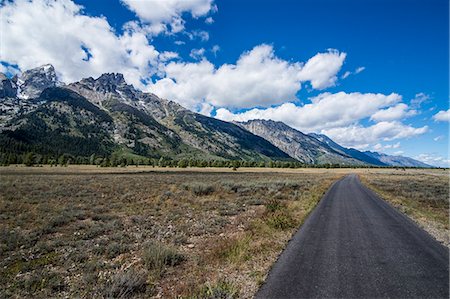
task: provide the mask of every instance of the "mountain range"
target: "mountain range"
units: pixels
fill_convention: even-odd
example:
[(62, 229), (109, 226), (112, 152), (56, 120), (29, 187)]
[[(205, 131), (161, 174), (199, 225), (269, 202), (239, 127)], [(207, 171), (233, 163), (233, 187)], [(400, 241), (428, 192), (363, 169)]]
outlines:
[(93, 155), (104, 156), (116, 154), (153, 158), (221, 160), (272, 161), (296, 161), (306, 164), (326, 164), (431, 167), (412, 158), (392, 156), (373, 152), (363, 152), (342, 147), (326, 136), (317, 134), (305, 134), (283, 123), (269, 120), (254, 120), (246, 122), (227, 122), (193, 112), (172, 101), (160, 98), (154, 94), (143, 92), (126, 83), (122, 74), (104, 74), (96, 79), (90, 77), (68, 84), (61, 83), (52, 64), (22, 72), (20, 76), (9, 78), (0, 72), (0, 154), (23, 154), (29, 152), (44, 155), (57, 156), (63, 154), (85, 157)]

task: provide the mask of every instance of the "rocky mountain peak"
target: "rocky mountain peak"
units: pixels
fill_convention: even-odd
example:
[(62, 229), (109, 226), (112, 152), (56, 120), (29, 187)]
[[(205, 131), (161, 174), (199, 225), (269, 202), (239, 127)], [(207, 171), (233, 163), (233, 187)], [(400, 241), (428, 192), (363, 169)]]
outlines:
[(248, 128), (250, 127), (254, 128), (251, 130), (266, 130), (271, 131), (275, 130), (280, 131), (286, 131), (290, 132), (292, 131), (296, 131), (295, 134), (299, 134), (304, 135), (302, 132), (295, 130), (284, 123), (280, 121), (269, 120), (259, 119), (255, 119), (253, 120), (249, 120), (245, 122), (240, 122), (243, 126)]
[(102, 82), (107, 82), (112, 83), (117, 85), (126, 84), (123, 74), (119, 73), (103, 73), (97, 80), (97, 81)]
[(17, 86), (15, 80), (9, 79), (5, 74), (1, 73), (0, 74), (0, 98), (15, 97), (16, 97), (17, 93)]
[(108, 92), (114, 92), (119, 88), (127, 86), (127, 84), (122, 74), (118, 73), (104, 73), (106, 74), (102, 74), (99, 78), (95, 80), (95, 85), (94, 89), (97, 91)]
[[(93, 91), (103, 93), (101, 94), (112, 93), (116, 93), (119, 91), (123, 93), (127, 94), (131, 96), (135, 90), (132, 85), (128, 85), (125, 80), (123, 74), (119, 73), (105, 73), (96, 79), (91, 77), (83, 79), (79, 82), (83, 87)], [(74, 83), (71, 85), (75, 85), (79, 83)]]
[(42, 91), (47, 88), (62, 85), (62, 83), (58, 81), (57, 75), (54, 67), (50, 63), (42, 66), (32, 69), (26, 71), (22, 73), (19, 77), (17, 82), (18, 88), (18, 97), (24, 99), (30, 99), (39, 97)]

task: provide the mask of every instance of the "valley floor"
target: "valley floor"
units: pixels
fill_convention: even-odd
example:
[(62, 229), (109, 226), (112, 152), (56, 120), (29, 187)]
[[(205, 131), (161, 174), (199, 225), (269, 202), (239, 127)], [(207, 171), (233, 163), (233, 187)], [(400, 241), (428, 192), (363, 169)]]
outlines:
[(200, 298), (227, 293), (230, 297), (251, 298), (264, 280), (268, 271), (293, 234), (333, 182), (349, 173), (358, 173), (364, 183), (421, 224), (438, 239), (448, 233), (448, 186), (448, 170), (344, 169), (277, 169), (241, 168), (237, 170), (212, 168), (155, 168), (151, 167), (101, 168), (93, 166), (37, 167), (10, 166), (0, 168), (0, 297), (84, 297), (147, 296)]

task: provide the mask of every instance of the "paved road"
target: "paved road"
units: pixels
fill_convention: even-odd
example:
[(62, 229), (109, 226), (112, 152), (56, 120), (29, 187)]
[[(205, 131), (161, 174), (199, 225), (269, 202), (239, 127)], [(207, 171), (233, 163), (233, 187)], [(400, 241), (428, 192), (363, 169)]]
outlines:
[(404, 215), (397, 211), (361, 184), (356, 175), (349, 175), (335, 183), (308, 218), (302, 227), (295, 235), (270, 272), (266, 282), (256, 294), (256, 298), (395, 298), (449, 298), (449, 250), (436, 241)]

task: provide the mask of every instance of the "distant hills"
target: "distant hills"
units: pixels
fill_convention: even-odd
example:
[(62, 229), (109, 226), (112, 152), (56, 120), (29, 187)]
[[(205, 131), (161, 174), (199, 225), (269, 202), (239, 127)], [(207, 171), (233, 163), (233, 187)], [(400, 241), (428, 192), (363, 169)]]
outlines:
[(174, 102), (160, 98), (153, 94), (142, 92), (127, 84), (121, 74), (103, 74), (98, 79), (88, 78), (66, 85), (58, 81), (55, 70), (50, 64), (26, 71), (19, 77), (8, 78), (0, 72), (0, 154), (3, 160), (14, 155), (23, 155), (30, 152), (55, 158), (63, 154), (81, 157), (124, 155), (149, 158), (215, 160), (274, 161), (293, 161), (305, 164), (325, 164), (427, 167), (430, 166), (410, 158), (348, 149), (337, 144), (325, 135), (305, 134), (288, 126), (284, 123), (265, 120), (254, 120), (242, 123), (230, 123), (196, 113), (186, 109)]
[(308, 135), (313, 137), (328, 145), (336, 151), (344, 155), (346, 155), (355, 159), (366, 163), (371, 165), (382, 166), (391, 166), (391, 165), (380, 160), (365, 153), (355, 149), (351, 148), (346, 148), (341, 146), (325, 135), (312, 133)]
[(382, 153), (366, 151), (365, 154), (374, 158), (390, 166), (394, 166), (415, 167), (431, 167), (431, 166), (427, 164), (408, 157), (400, 156), (387, 155)]
[(236, 123), (254, 134), (264, 138), (285, 152), (290, 156), (303, 163), (308, 164), (334, 164), (357, 165), (366, 164), (364, 161), (358, 160), (344, 153), (338, 151), (331, 147), (327, 144), (311, 135), (307, 135), (281, 122), (277, 122), (270, 120), (249, 120), (251, 121)]

